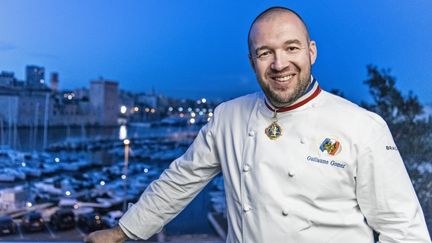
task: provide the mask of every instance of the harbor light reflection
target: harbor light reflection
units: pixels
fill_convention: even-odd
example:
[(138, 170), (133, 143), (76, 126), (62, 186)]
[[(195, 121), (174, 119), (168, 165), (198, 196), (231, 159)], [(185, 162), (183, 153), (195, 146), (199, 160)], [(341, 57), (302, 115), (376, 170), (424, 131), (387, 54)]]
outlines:
[(124, 140), (127, 138), (127, 129), (126, 125), (121, 125), (119, 131), (119, 139), (123, 141)]

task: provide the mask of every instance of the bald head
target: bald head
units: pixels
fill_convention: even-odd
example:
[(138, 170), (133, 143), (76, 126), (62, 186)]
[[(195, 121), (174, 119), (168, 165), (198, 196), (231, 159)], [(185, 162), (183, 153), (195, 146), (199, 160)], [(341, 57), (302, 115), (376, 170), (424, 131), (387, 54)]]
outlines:
[(303, 20), (300, 15), (293, 10), (285, 7), (275, 6), (277, 7), (272, 7), (267, 9), (257, 16), (252, 23), (249, 30), (248, 35), (248, 49), (250, 54), (251, 54), (252, 42), (252, 37), (251, 35), (256, 24), (262, 21), (266, 21), (271, 20), (280, 16), (280, 15), (287, 14), (294, 15), (302, 24), (304, 28), (306, 37), (308, 41), (310, 40), (308, 28)]

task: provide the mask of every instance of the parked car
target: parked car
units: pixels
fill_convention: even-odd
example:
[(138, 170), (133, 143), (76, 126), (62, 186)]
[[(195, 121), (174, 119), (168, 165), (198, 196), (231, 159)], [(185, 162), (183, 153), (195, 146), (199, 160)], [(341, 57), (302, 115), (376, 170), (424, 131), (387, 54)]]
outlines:
[(31, 211), (24, 216), (22, 220), (22, 226), (25, 231), (30, 232), (35, 232), (44, 230), (44, 221), (40, 212), (35, 211)]
[(1, 216), (0, 219), (0, 235), (15, 234), (16, 232), (16, 225), (13, 220), (12, 217), (8, 216)]
[(88, 213), (79, 215), (78, 220), (78, 227), (80, 227), (83, 231), (88, 232), (92, 232), (98, 230), (100, 230), (104, 228), (104, 224), (101, 217), (98, 213), (92, 212), (90, 213)]
[(75, 216), (72, 210), (71, 209), (59, 208), (55, 213), (51, 215), (50, 220), (50, 225), (56, 230), (65, 230), (70, 229), (75, 227)]

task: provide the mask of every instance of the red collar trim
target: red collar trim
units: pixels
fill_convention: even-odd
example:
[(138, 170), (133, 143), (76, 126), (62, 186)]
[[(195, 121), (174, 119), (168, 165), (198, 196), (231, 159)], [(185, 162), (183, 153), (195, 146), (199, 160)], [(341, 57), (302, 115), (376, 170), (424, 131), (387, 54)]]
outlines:
[(284, 112), (293, 110), (300, 107), (304, 105), (316, 97), (321, 91), (320, 87), (318, 86), (314, 92), (308, 97), (302, 101), (298, 103), (294, 104), (290, 106), (278, 108), (274, 108), (267, 103), (267, 100), (265, 100), (265, 104), (267, 107), (269, 109), (274, 112), (274, 111), (279, 112)]

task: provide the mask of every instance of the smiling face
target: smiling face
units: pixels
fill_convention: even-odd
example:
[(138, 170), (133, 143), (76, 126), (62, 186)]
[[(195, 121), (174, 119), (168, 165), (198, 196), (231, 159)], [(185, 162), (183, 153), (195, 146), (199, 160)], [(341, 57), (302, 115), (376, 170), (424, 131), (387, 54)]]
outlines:
[(270, 102), (277, 107), (282, 107), (290, 105), (303, 95), (310, 82), (311, 70), (311, 66), (315, 61), (317, 52), (315, 42), (309, 40), (308, 34), (305, 25), (295, 14), (286, 11), (272, 14), (256, 21), (251, 28), (249, 39), (250, 45), (250, 60), (260, 85)]

